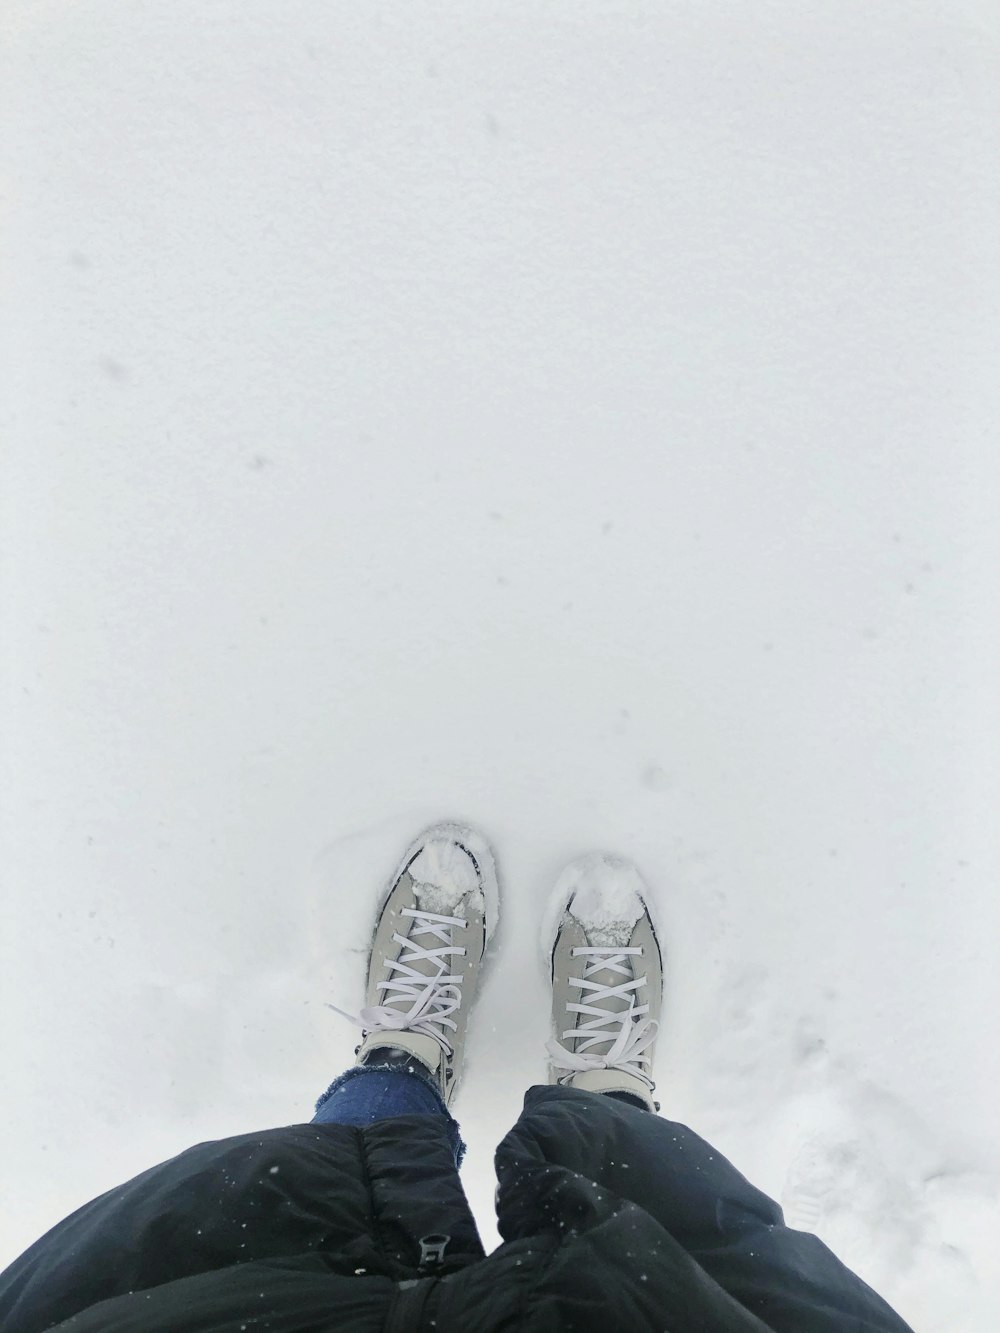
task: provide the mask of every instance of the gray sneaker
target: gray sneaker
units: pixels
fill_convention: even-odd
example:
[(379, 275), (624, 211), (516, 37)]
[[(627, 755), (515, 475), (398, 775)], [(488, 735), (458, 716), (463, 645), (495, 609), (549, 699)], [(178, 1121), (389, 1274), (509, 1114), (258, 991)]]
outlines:
[(547, 1044), (550, 1060), (549, 1081), (599, 1093), (626, 1093), (651, 1110), (660, 1110), (653, 1098), (653, 1060), (662, 1002), (662, 956), (649, 908), (649, 892), (634, 864), (621, 858), (596, 852), (571, 863), (559, 877), (547, 909), (542, 939), (551, 968), (553, 1037)]
[(388, 889), (378, 916), (369, 960), (366, 1003), (355, 1020), (363, 1029), (363, 1040), (356, 1050), (359, 1064), (368, 1063), (372, 1053), (387, 1048), (417, 1060), (430, 1072), (446, 1103), (450, 1103), (461, 1074), (468, 1016), (478, 983), (483, 956), (498, 921), (498, 884), (492, 852), (482, 835), (457, 824), (439, 824), (428, 829), (411, 845)]

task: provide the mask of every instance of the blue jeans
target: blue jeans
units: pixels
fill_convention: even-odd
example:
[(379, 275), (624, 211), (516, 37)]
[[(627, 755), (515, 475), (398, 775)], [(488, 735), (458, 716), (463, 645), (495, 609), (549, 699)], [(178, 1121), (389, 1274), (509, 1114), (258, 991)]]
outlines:
[(430, 1114), (443, 1116), (449, 1124), (449, 1134), (456, 1165), (460, 1165), (465, 1152), (465, 1145), (461, 1138), (458, 1124), (450, 1114), (429, 1073), (426, 1077), (418, 1071), (423, 1067), (414, 1061), (415, 1072), (408, 1072), (386, 1066), (354, 1066), (338, 1076), (317, 1101), (312, 1124), (338, 1124), (362, 1127), (393, 1117)]

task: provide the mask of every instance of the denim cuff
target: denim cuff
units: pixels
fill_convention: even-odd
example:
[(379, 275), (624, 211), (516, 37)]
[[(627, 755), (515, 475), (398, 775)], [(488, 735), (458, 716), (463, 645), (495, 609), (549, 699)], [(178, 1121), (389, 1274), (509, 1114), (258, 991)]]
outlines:
[[(422, 1092), (429, 1092), (439, 1114), (446, 1120), (448, 1137), (457, 1168), (461, 1165), (467, 1148), (461, 1137), (459, 1124), (450, 1113), (433, 1076), (419, 1061), (414, 1060), (412, 1073), (409, 1069), (401, 1070), (398, 1065), (382, 1064), (354, 1065), (338, 1075), (317, 1100), (315, 1107), (317, 1114), (336, 1093), (352, 1080), (370, 1073), (392, 1074), (404, 1079), (412, 1079), (418, 1081)], [(400, 1111), (399, 1115), (412, 1114), (435, 1114), (422, 1108), (414, 1112)]]

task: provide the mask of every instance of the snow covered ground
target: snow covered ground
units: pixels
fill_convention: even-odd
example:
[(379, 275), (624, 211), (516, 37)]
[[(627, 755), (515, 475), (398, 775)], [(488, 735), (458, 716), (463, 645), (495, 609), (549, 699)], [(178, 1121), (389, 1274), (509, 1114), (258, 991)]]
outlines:
[(285, 0), (6, 0), (0, 19), (4, 215), (2, 430), (2, 1133), (1, 1265), (73, 1206), (195, 1140), (301, 1119), (357, 1039), (325, 1003), (357, 1008), (371, 904), (410, 836), (441, 816), (476, 822), (498, 849), (504, 911), (457, 1108), (471, 1146), (465, 1177), (488, 1244), (493, 1243), (491, 1150), (543, 1069), (547, 1004), (535, 943), (542, 903), (565, 860), (595, 847), (631, 854), (656, 890), (669, 944), (666, 1026), (657, 1062), (664, 1113), (696, 1127), (888, 1297), (921, 1333), (993, 1333), (1000, 1319), (998, 772), (1000, 13), (988, 0), (541, 3)]

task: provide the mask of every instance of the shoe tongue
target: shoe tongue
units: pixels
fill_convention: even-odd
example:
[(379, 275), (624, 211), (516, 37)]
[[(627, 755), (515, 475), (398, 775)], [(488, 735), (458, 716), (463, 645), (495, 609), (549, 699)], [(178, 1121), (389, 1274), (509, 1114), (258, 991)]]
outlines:
[[(607, 877), (603, 875), (584, 881), (573, 896), (570, 912), (583, 929), (589, 946), (612, 950), (628, 947), (637, 923), (643, 913), (643, 903), (624, 877), (609, 883)], [(635, 978), (633, 956), (626, 955), (621, 961), (628, 969), (627, 973), (601, 966), (585, 973), (588, 980), (603, 986), (617, 986)], [(586, 1002), (610, 1015), (624, 1015), (631, 1007), (628, 997), (587, 998)], [(599, 1057), (607, 1055), (620, 1031), (619, 1024), (608, 1023), (608, 1037), (586, 1046), (587, 1053)], [(599, 960), (590, 955), (587, 959), (588, 967)], [(642, 997), (636, 995), (637, 1004)]]
[[(468, 890), (459, 883), (432, 883), (422, 881), (413, 875), (412, 868), (407, 873), (410, 878), (416, 909), (437, 915), (452, 916), (467, 920)], [(445, 941), (432, 931), (422, 931), (419, 918), (402, 918), (403, 922), (408, 922), (403, 932), (411, 939), (414, 945), (430, 950), (445, 947)], [(407, 966), (417, 973), (431, 980), (443, 974), (452, 974), (454, 957), (449, 955), (440, 963), (428, 958), (407, 959)], [(382, 1001), (388, 1007), (407, 1013), (412, 1007), (415, 1000), (411, 997), (397, 995)], [(455, 935), (452, 929), (442, 925), (439, 929), (455, 943)], [(474, 910), (476, 894), (472, 894), (471, 906)], [(416, 861), (423, 860), (423, 853)]]
[[(629, 967), (629, 976), (608, 968), (599, 968), (588, 974), (588, 979), (601, 985), (616, 986), (627, 982), (635, 977), (630, 965), (630, 960), (626, 959), (626, 963)], [(612, 996), (598, 999), (588, 997), (586, 1002), (610, 1015), (623, 1015), (630, 1009), (629, 997)], [(609, 1023), (606, 1030), (609, 1034), (607, 1038), (588, 1047), (588, 1053), (599, 1056), (606, 1055), (620, 1031), (620, 1025)], [(627, 994), (634, 995), (635, 991)]]
[[(582, 974), (587, 980), (601, 986), (620, 986), (635, 977), (633, 958), (627, 955), (620, 960), (628, 970), (626, 973), (609, 967), (594, 967), (600, 960), (592, 955), (585, 955), (579, 960), (587, 965)], [(598, 1032), (581, 1033), (574, 1041), (580, 1050), (579, 1042), (584, 1040), (586, 1053), (599, 1058), (607, 1056), (620, 1031), (620, 1022), (610, 1022), (604, 1027), (599, 1028), (600, 1040), (588, 1041), (592, 1037), (598, 1036)], [(606, 930), (586, 931), (588, 944), (593, 947), (614, 949), (621, 947), (621, 939), (628, 943), (634, 925), (628, 924), (626, 933), (623, 922), (617, 930), (611, 925)], [(611, 1017), (626, 1014), (630, 1007), (629, 995), (636, 995), (634, 991), (622, 996), (599, 997), (587, 992), (581, 992), (581, 1000)], [(596, 1020), (596, 1015), (580, 1015), (581, 1025)]]

